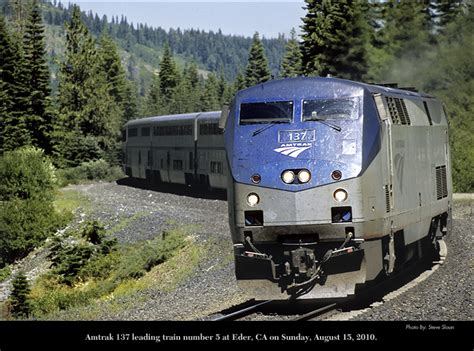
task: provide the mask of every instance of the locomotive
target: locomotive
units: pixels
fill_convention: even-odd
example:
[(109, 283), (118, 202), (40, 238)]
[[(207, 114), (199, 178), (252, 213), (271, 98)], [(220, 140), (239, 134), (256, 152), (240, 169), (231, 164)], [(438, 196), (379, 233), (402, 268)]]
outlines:
[(397, 271), (402, 271), (407, 264), (431, 252), (449, 231), (451, 226), (452, 186), (447, 116), (441, 102), (432, 96), (414, 91), (333, 78), (299, 77), (266, 82), (238, 92), (229, 109), (221, 114), (220, 126), (225, 127), (224, 142), (228, 165), (227, 190), (230, 226), (235, 256), (235, 271), (238, 284), (251, 295), (260, 299), (323, 298), (345, 298)]

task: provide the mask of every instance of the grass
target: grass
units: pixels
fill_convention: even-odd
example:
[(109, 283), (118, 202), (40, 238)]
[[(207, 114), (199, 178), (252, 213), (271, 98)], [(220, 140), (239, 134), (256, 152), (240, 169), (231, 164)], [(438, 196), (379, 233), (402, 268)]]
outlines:
[[(102, 265), (107, 266), (106, 273), (98, 277), (92, 274), (89, 279), (86, 274), (71, 287), (60, 283), (60, 279), (51, 274), (42, 276), (34, 286), (30, 295), (34, 306), (34, 317), (41, 319), (69, 319), (73, 316), (80, 319), (95, 319), (104, 314), (117, 313), (140, 302), (140, 296), (137, 292), (149, 289), (156, 289), (166, 292), (172, 291), (178, 284), (191, 275), (204, 255), (206, 248), (195, 244), (190, 235), (193, 230), (193, 226), (186, 226), (173, 229), (162, 240), (160, 236), (152, 240), (134, 244), (123, 245), (117, 250), (95, 261), (91, 267), (85, 266), (83, 272), (88, 270), (92, 272)], [(108, 264), (112, 261), (112, 267)]]
[(109, 235), (110, 234), (116, 233), (127, 228), (132, 222), (141, 218), (147, 216), (148, 212), (138, 212), (133, 215), (122, 219), (116, 224), (111, 228), (108, 231)]
[(76, 211), (76, 209), (81, 208), (87, 211), (89, 208), (89, 201), (86, 196), (82, 195), (80, 192), (72, 190), (61, 189), (57, 191), (57, 192), (54, 204), (55, 209), (60, 213), (72, 213)]

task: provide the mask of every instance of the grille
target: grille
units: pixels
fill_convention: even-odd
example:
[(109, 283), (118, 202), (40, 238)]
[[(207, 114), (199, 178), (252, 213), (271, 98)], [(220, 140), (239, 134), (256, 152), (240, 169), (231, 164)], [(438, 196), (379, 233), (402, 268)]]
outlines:
[(448, 192), (447, 189), (446, 165), (442, 165), (444, 166), (440, 166), (436, 167), (436, 188), (437, 200), (447, 197)]
[(386, 211), (387, 213), (390, 212), (390, 193), (388, 185), (386, 185), (384, 186), (385, 190), (386, 208)]
[(411, 123), (410, 119), (404, 100), (399, 98), (386, 97), (387, 105), (392, 122), (392, 124), (406, 125), (410, 125)]

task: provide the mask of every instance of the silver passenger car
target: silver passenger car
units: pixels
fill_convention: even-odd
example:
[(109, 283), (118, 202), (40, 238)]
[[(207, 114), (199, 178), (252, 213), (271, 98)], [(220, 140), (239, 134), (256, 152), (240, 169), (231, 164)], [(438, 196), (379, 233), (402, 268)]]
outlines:
[(125, 173), (130, 177), (143, 179), (153, 184), (162, 183), (169, 183), (205, 186), (209, 188), (226, 189), (226, 166), (222, 132), (218, 127), (220, 112), (204, 112), (175, 115), (169, 115), (143, 118), (130, 121), (125, 125), (125, 139), (123, 145), (123, 165)]

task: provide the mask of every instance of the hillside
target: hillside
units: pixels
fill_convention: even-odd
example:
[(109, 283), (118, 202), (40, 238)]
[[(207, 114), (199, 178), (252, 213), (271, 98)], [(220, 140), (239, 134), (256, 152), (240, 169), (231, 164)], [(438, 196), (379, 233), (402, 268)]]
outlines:
[[(204, 74), (208, 72), (223, 73), (228, 81), (234, 80), (239, 72), (247, 65), (248, 53), (252, 43), (252, 38), (239, 36), (225, 35), (219, 31), (215, 33), (211, 31), (171, 29), (167, 31), (161, 28), (152, 28), (145, 24), (133, 24), (128, 22), (125, 16), (108, 19), (105, 15), (100, 19), (97, 14), (82, 12), (83, 21), (95, 37), (106, 31), (119, 46), (121, 51), (122, 62), (128, 71), (129, 77), (141, 83), (141, 91), (147, 87), (151, 76), (149, 73), (157, 68), (163, 47), (167, 43), (173, 51), (179, 66), (183, 67), (190, 62), (195, 62)], [(47, 33), (47, 48), (51, 55), (52, 59), (63, 52), (64, 42), (64, 22), (69, 20), (71, 15), (71, 7), (59, 3), (55, 6), (50, 3), (42, 3), (43, 17)], [(282, 36), (276, 39), (262, 39), (272, 74), (277, 77), (287, 40)]]

